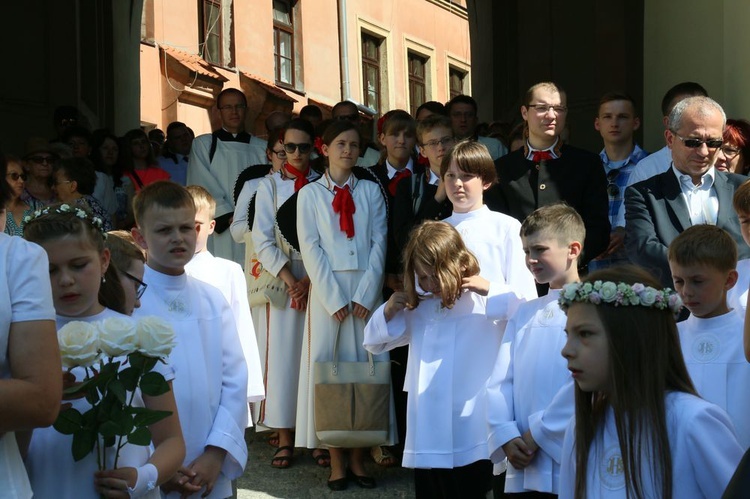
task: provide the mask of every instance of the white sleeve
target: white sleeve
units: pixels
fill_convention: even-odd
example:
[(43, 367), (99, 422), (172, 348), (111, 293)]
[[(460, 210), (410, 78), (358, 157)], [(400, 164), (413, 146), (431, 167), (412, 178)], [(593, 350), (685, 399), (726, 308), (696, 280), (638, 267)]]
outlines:
[(258, 345), (250, 310), (247, 293), (246, 279), (241, 267), (236, 262), (231, 262), (232, 266), (231, 279), (231, 309), (237, 318), (236, 322), (243, 353), (246, 361), (248, 371), (247, 398), (248, 402), (256, 402), (265, 399), (265, 390), (263, 382)]
[(722, 409), (712, 404), (707, 404), (704, 410), (697, 411), (689, 422), (685, 424), (687, 431), (687, 452), (679, 456), (672, 456), (673, 460), (682, 459), (689, 459), (695, 476), (695, 481), (699, 486), (704, 497), (721, 497), (743, 455), (744, 451), (738, 442), (730, 419)]
[[(298, 192), (297, 211), (297, 227), (299, 243), (304, 266), (310, 278), (312, 285), (322, 290), (318, 295), (327, 312), (332, 316), (339, 310), (349, 304), (350, 300), (343, 292), (335, 278), (330, 264), (321, 246), (321, 229), (318, 224), (332, 224), (328, 213), (324, 207), (318, 206), (318, 199), (315, 194), (317, 189), (322, 188), (312, 183)], [(318, 209), (323, 209), (323, 213), (319, 214)]]
[(275, 232), (276, 207), (271, 183), (276, 181), (272, 178), (265, 178), (258, 187), (256, 194), (256, 201), (255, 218), (253, 223), (252, 238), (253, 244), (259, 260), (265, 269), (276, 277), (280, 271), (289, 261), (287, 255), (277, 246)]
[(244, 435), (248, 417), (247, 402), (247, 368), (234, 319), (228, 303), (222, 298), (222, 325), (221, 330), (216, 333), (221, 334), (222, 348), (222, 379), (221, 396), (212, 427), (206, 440), (206, 445), (215, 446), (226, 450), (227, 454), (222, 467), (222, 472), (230, 479), (234, 479), (242, 475), (247, 461), (247, 445), (244, 439)]
[(502, 446), (514, 438), (522, 436), (515, 421), (513, 388), (514, 380), (514, 360), (515, 341), (518, 326), (515, 317), (508, 322), (498, 353), (494, 368), (488, 382), (487, 393), (487, 418), (489, 429), (488, 441), (491, 461), (498, 463), (506, 457)]
[(537, 290), (534, 278), (526, 265), (522, 242), (519, 234), (520, 230), (520, 224), (516, 223), (513, 228), (507, 232), (505, 239), (505, 252), (506, 258), (504, 272), (507, 272), (507, 283), (516, 294), (521, 298), (527, 300), (531, 300), (537, 297)]
[(561, 465), (559, 479), (559, 484), (558, 499), (575, 499), (575, 493), (576, 468), (575, 443), (575, 418), (573, 418), (566, 429), (562, 447), (561, 460)]
[(187, 185), (199, 185), (205, 188), (214, 198), (216, 202), (216, 217), (221, 216), (234, 211), (234, 205), (232, 200), (228, 198), (228, 193), (211, 171), (211, 162), (209, 158), (209, 148), (213, 137), (209, 134), (196, 138), (193, 142), (189, 158), (187, 174)]
[(391, 350), (396, 347), (409, 344), (411, 337), (406, 327), (405, 312), (401, 311), (394, 316), (390, 321), (385, 321), (384, 309), (387, 304), (384, 303), (374, 312), (365, 327), (364, 336), (364, 348), (368, 351), (374, 354), (379, 354)]
[(4, 286), (6, 286), (10, 305), (10, 323), (43, 320), (55, 320), (55, 310), (53, 304), (51, 285), (49, 275), (49, 265), (47, 253), (39, 246), (16, 236), (8, 236), (2, 233), (0, 243), (7, 248), (1, 254), (7, 259), (4, 263), (6, 271)]
[(368, 257), (367, 267), (352, 297), (352, 301), (361, 305), (369, 310), (373, 310), (374, 306), (382, 300), (382, 291), (387, 241), (387, 220), (385, 202), (380, 192), (376, 189), (370, 189), (370, 212), (373, 216), (370, 220), (370, 251)]
[(560, 463), (563, 441), (566, 429), (575, 413), (575, 383), (571, 376), (569, 381), (563, 385), (545, 409), (529, 415), (528, 425), (533, 439), (556, 463)]
[(243, 186), (237, 200), (233, 217), (233, 220), (230, 226), (230, 231), (235, 242), (242, 244), (244, 244), (244, 234), (249, 231), (248, 218), (248, 209), (254, 193), (248, 180)]

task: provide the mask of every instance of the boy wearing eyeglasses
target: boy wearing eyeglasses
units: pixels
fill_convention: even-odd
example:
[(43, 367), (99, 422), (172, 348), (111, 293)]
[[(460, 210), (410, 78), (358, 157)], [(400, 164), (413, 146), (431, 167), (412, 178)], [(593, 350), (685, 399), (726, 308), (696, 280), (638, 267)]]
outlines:
[(750, 257), (750, 248), (743, 241), (737, 216), (732, 207), (732, 200), (735, 190), (748, 179), (744, 176), (718, 171), (714, 165), (721, 147), (726, 115), (718, 103), (706, 96), (688, 97), (677, 103), (669, 115), (665, 137), (672, 156), (671, 167), (665, 172), (628, 187), (625, 194), (626, 220), (626, 251), (631, 261), (649, 270), (666, 286), (671, 287), (673, 283), (667, 256), (667, 248), (676, 237), (690, 226), (704, 224), (715, 225), (727, 231), (737, 243), (740, 259)]
[(629, 179), (639, 161), (648, 155), (635, 143), (633, 135), (640, 126), (640, 119), (637, 114), (634, 99), (626, 93), (611, 92), (602, 96), (594, 126), (603, 139), (604, 147), (599, 154), (603, 164), (607, 182), (607, 192), (609, 200), (609, 218), (611, 229), (609, 246), (605, 251), (589, 263), (589, 270), (597, 270), (611, 265), (628, 261), (624, 246), (625, 209), (623, 201), (625, 188), (629, 183)]
[(600, 159), (596, 154), (563, 143), (561, 136), (565, 126), (568, 109), (565, 91), (553, 82), (542, 82), (531, 86), (524, 96), (521, 113), (525, 122), (524, 135), (524, 147), (498, 159), (495, 163), (498, 175), (498, 183), (485, 193), (485, 203), (491, 209), (510, 215), (521, 222), (537, 208), (563, 201), (574, 208), (582, 217), (586, 229), (585, 250), (579, 261), (581, 268), (608, 248), (610, 236), (610, 223), (607, 215), (609, 201), (606, 190), (607, 183)]
[(254, 136), (245, 131), (245, 123), (247, 108), (247, 101), (245, 96), (239, 89), (229, 88), (222, 91), (217, 97), (216, 106), (223, 127), (210, 134), (201, 135), (194, 139), (190, 153), (187, 174), (187, 184), (200, 185), (206, 188), (216, 201), (216, 222), (215, 235), (209, 242), (209, 249), (217, 256), (234, 261), (241, 265), (244, 261), (244, 247), (234, 242), (229, 231), (225, 230), (230, 226), (235, 208), (233, 190), (236, 180), (241, 172), (250, 165), (266, 165), (265, 141)]

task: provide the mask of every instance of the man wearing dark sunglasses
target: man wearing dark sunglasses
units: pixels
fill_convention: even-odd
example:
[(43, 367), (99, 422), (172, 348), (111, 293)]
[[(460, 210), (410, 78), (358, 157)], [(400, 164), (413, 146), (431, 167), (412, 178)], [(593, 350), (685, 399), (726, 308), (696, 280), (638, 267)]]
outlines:
[(215, 233), (209, 242), (209, 250), (216, 256), (234, 261), (241, 265), (244, 263), (244, 246), (234, 242), (228, 230), (234, 213), (234, 184), (240, 173), (252, 165), (265, 165), (267, 161), (265, 152), (266, 142), (245, 131), (247, 100), (241, 90), (229, 88), (222, 91), (217, 97), (216, 106), (223, 127), (210, 134), (201, 135), (193, 140), (189, 158), (187, 173), (187, 184), (199, 185), (207, 189), (216, 201)]
[(714, 166), (722, 145), (723, 130), (726, 122), (726, 115), (718, 103), (708, 97), (698, 96), (685, 99), (676, 104), (670, 113), (665, 137), (672, 156), (672, 165), (667, 171), (627, 188), (625, 196), (626, 216), (626, 249), (631, 260), (655, 273), (665, 286), (673, 287), (672, 280), (667, 258), (667, 248), (675, 237), (690, 226), (700, 224), (716, 225), (726, 230), (738, 242), (739, 259), (750, 258), (750, 249), (742, 239), (738, 218), (733, 209), (732, 201), (735, 189), (747, 180), (746, 176), (721, 172)]

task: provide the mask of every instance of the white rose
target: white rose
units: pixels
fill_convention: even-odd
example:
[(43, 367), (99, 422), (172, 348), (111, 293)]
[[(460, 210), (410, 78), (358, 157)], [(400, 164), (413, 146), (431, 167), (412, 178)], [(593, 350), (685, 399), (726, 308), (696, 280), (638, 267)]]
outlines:
[(609, 303), (613, 302), (616, 298), (617, 292), (617, 286), (614, 282), (608, 281), (603, 283), (599, 291), (602, 301)]
[(656, 302), (656, 298), (658, 291), (652, 287), (647, 287), (642, 291), (641, 291), (639, 295), (641, 303), (645, 306), (652, 306)]
[(62, 362), (63, 366), (67, 368), (78, 366), (85, 367), (89, 367), (95, 363), (99, 358), (100, 354), (99, 345), (99, 335), (96, 326), (90, 323), (79, 321), (72, 321), (61, 328), (57, 333), (59, 347), (61, 352)]
[(100, 347), (104, 354), (110, 357), (115, 357), (128, 354), (137, 350), (137, 342), (136, 325), (134, 321), (127, 317), (110, 317), (98, 323)]
[(150, 316), (140, 319), (137, 326), (138, 350), (147, 356), (164, 358), (168, 356), (175, 344), (175, 334), (173, 328), (168, 322), (161, 318), (156, 316)]

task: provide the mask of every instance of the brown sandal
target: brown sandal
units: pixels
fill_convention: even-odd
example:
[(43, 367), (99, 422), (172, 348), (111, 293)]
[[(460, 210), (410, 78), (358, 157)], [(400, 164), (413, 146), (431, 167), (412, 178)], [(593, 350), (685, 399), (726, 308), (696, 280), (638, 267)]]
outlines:
[(370, 454), (375, 463), (386, 468), (396, 466), (397, 464), (396, 459), (386, 446), (375, 446), (370, 449)]
[[(290, 446), (284, 446), (278, 448), (273, 457), (271, 462), (271, 466), (275, 468), (281, 469), (285, 469), (290, 467), (293, 461), (294, 447)], [(282, 452), (288, 452), (291, 454), (287, 456), (279, 456), (278, 454)]]

